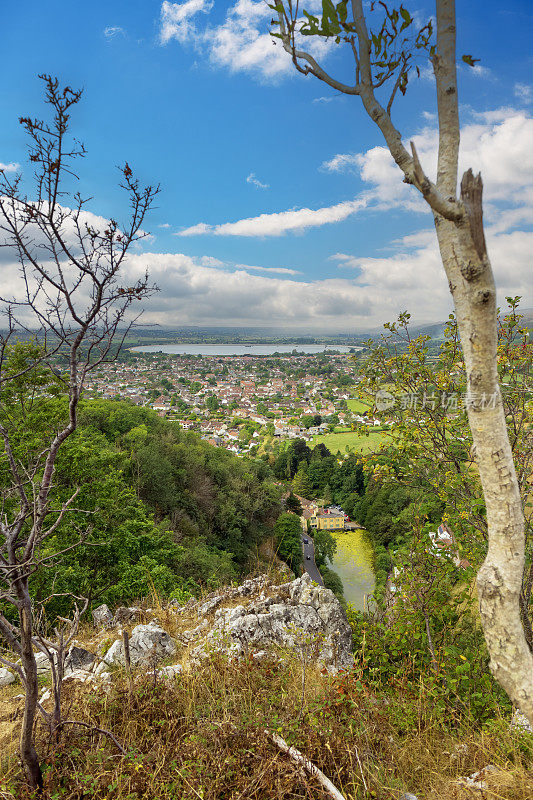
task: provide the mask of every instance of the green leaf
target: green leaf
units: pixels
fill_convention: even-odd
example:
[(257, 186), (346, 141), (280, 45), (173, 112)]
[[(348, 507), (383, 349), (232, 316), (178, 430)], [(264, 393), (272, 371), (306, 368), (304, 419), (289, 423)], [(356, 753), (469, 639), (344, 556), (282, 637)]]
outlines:
[(474, 67), (476, 62), (480, 62), (480, 59), (476, 59), (471, 56), (473, 55), (463, 55), (462, 57), (462, 61), (469, 65), (469, 66)]

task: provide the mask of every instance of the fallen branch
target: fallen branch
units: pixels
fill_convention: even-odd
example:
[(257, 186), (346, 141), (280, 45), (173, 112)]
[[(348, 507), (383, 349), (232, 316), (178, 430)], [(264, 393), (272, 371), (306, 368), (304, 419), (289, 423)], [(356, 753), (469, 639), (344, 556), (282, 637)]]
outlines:
[(279, 749), (286, 753), (293, 762), (299, 766), (304, 768), (309, 774), (317, 778), (317, 779), (329, 795), (336, 800), (345, 800), (344, 797), (322, 771), (305, 756), (293, 746), (289, 746), (282, 737), (265, 729), (265, 734), (274, 742)]
[(92, 732), (99, 733), (105, 735), (111, 739), (119, 750), (122, 755), (126, 755), (126, 750), (122, 746), (115, 736), (109, 731), (90, 724), (82, 721), (68, 720), (61, 720), (60, 726), (68, 724), (82, 726), (88, 728)]

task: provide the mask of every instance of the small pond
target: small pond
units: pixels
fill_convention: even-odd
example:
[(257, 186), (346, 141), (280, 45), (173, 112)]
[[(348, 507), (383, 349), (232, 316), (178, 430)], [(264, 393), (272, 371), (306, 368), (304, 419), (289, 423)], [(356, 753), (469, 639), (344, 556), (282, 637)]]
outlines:
[(347, 602), (352, 604), (357, 610), (365, 610), (367, 606), (367, 598), (374, 590), (375, 582), (372, 564), (372, 549), (361, 531), (331, 532), (337, 542), (337, 550), (332, 563), (332, 567), (342, 580), (345, 598)]

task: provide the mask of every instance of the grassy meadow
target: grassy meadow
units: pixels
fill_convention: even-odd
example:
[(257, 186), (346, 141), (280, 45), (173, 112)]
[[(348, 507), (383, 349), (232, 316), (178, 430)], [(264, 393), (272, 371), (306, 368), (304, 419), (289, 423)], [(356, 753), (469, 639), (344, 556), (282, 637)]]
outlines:
[(348, 447), (353, 451), (359, 451), (364, 453), (376, 451), (386, 439), (388, 434), (381, 431), (370, 430), (368, 434), (364, 431), (350, 431), (314, 436), (312, 442), (312, 447), (322, 442), (334, 455), (339, 451), (342, 453), (346, 452)]

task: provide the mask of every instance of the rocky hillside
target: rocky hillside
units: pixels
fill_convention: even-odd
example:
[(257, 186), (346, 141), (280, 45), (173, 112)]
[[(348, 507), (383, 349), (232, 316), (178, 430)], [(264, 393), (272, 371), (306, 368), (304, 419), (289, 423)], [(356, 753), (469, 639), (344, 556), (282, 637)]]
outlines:
[[(93, 611), (94, 629), (84, 641), (84, 647), (79, 640), (70, 649), (66, 658), (65, 675), (68, 681), (110, 682), (117, 668), (126, 666), (126, 646), (129, 651), (129, 663), (132, 669), (154, 669), (158, 677), (172, 677), (182, 671), (194, 667), (215, 653), (225, 654), (231, 658), (251, 657), (255, 660), (274, 657), (281, 660), (297, 650), (306, 660), (315, 661), (332, 673), (353, 666), (351, 629), (339, 601), (331, 591), (316, 584), (305, 574), (300, 578), (276, 586), (265, 574), (246, 581), (238, 587), (228, 587), (199, 601), (190, 601), (183, 606), (173, 603), (159, 610), (121, 607), (112, 614), (106, 604)], [(38, 668), (43, 676), (51, 670), (45, 653), (37, 653)], [(15, 682), (15, 675), (4, 669), (0, 675), (0, 686)], [(50, 698), (50, 689), (45, 689), (40, 701), (45, 702)]]
[[(326, 798), (393, 800), (525, 800), (533, 795), (533, 776), (527, 765), (532, 748), (531, 734), (509, 726), (509, 720), (495, 720), (491, 729), (476, 733), (458, 718), (445, 726), (438, 724), (434, 698), (422, 685), (416, 698), (408, 685), (380, 692), (364, 679), (365, 642), (352, 654), (353, 627), (332, 591), (314, 584), (307, 575), (289, 580), (261, 575), (179, 606), (177, 602), (151, 607), (98, 607), (68, 652), (62, 693), (65, 722), (60, 743), (50, 750), (48, 729), (39, 722), (37, 741), (46, 776), (44, 797), (48, 800), (129, 800), (152, 797), (162, 800), (206, 800)], [(1, 673), (0, 704), (1, 800), (31, 800), (20, 779), (16, 750), (23, 696), (14, 676), (6, 670)], [(37, 654), (42, 685), (40, 700), (45, 709), (51, 710), (50, 666), (44, 654)]]

